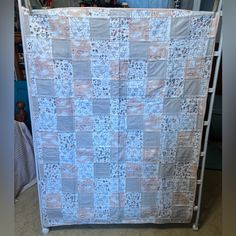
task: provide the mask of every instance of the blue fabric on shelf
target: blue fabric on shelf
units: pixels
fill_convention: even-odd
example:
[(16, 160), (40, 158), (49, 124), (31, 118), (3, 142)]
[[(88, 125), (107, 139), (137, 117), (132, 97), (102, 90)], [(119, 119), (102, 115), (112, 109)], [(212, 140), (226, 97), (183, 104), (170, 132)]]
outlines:
[(124, 0), (119, 0), (120, 3), (125, 2), (127, 2), (130, 8), (166, 8), (170, 7), (172, 1), (170, 0), (143, 0), (139, 1), (135, 0), (130, 0), (122, 1)]

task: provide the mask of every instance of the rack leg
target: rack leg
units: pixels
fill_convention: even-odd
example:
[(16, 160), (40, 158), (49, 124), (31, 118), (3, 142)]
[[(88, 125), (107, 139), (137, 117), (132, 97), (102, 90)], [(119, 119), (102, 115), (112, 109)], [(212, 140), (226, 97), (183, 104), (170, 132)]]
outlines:
[(199, 230), (198, 225), (194, 224), (193, 224), (192, 228), (194, 231), (198, 231)]
[(48, 234), (49, 232), (49, 228), (47, 228), (43, 227), (42, 230), (43, 235), (44, 234)]

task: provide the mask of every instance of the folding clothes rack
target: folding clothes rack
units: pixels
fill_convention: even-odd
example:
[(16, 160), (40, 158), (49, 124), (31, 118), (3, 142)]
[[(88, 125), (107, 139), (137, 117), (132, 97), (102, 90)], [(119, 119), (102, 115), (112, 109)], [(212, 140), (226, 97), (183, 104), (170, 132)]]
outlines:
[[(208, 90), (208, 96), (209, 104), (207, 108), (206, 107), (206, 112), (207, 116), (206, 116), (203, 124), (205, 131), (202, 135), (202, 140), (201, 151), (199, 161), (199, 170), (197, 184), (197, 189), (195, 199), (196, 205), (195, 203), (194, 209), (195, 215), (193, 215), (193, 222), (194, 222), (192, 227), (195, 232), (199, 229), (200, 207), (201, 207), (202, 193), (204, 174), (207, 150), (210, 127), (214, 102), (215, 94), (217, 83), (222, 53), (222, 36), (221, 29), (218, 28), (219, 33), (220, 37), (218, 49), (215, 49), (214, 55), (215, 61), (215, 66), (212, 70), (213, 77), (212, 84)], [(222, 0), (215, 0), (214, 6), (212, 11), (219, 12), (222, 18)], [(201, 0), (194, 0), (193, 6), (193, 10), (200, 10)], [(30, 13), (32, 12), (32, 8), (29, 0), (24, 0), (24, 4), (26, 8), (28, 8)], [(42, 233), (49, 233), (49, 228), (43, 228)], [(179, 2), (174, 6), (179, 9), (179, 4), (182, 1), (172, 1), (175, 2)], [(19, 9), (22, 7), (21, 0), (18, 0), (19, 4)]]

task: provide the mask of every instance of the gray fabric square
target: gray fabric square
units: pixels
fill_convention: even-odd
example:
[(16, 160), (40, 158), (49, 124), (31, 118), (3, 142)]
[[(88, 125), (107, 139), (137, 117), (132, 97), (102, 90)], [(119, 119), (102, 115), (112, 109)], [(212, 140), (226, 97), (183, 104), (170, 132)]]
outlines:
[(111, 81), (111, 96), (114, 98), (127, 97), (127, 81), (115, 80), (117, 81)]
[(46, 214), (49, 219), (57, 220), (61, 220), (63, 218), (62, 209), (46, 209)]
[(124, 214), (123, 218), (124, 220), (128, 220), (133, 221), (131, 220), (136, 220), (136, 221), (140, 219), (140, 213), (141, 209), (138, 207), (131, 207), (133, 208), (128, 207), (126, 208), (125, 206), (124, 210)]
[(59, 162), (59, 152), (58, 148), (43, 148), (43, 157), (44, 161), (49, 163), (54, 162)]
[(196, 184), (197, 184), (195, 179), (189, 179), (188, 191), (193, 193), (194, 192), (196, 188)]
[(31, 32), (30, 28), (29, 17), (28, 15), (24, 15), (23, 17), (24, 25), (24, 31), (26, 36), (31, 36)]
[(213, 53), (215, 48), (215, 39), (213, 38), (208, 38), (207, 41), (208, 39), (207, 48), (206, 56), (210, 56), (210, 58)]
[(158, 132), (144, 132), (143, 139), (143, 143), (144, 147), (155, 147), (155, 148), (159, 146), (160, 146), (160, 133)]
[(113, 162), (124, 161), (125, 159), (125, 149), (120, 147), (112, 147), (111, 150), (111, 162)]
[(110, 208), (110, 215), (111, 219), (118, 221), (118, 219), (121, 219), (123, 211), (122, 209), (118, 207), (116, 208), (112, 207), (114, 208)]
[(141, 201), (142, 207), (155, 207), (156, 205), (157, 194), (156, 193), (146, 192), (144, 193), (142, 193), (141, 197)]
[(161, 164), (159, 168), (160, 177), (162, 178), (174, 176), (175, 166), (172, 164)]
[(185, 80), (184, 89), (184, 95), (192, 96), (201, 95), (201, 81), (200, 79), (197, 79), (193, 80)]
[(191, 147), (182, 147), (184, 148), (179, 148), (177, 149), (176, 160), (179, 161), (187, 161), (192, 159), (193, 157), (193, 148)]
[(196, 126), (196, 130), (202, 130), (203, 127), (204, 117), (200, 115), (198, 115), (197, 118)]
[(142, 60), (140, 59), (146, 60), (148, 56), (148, 51), (149, 43), (147, 42), (130, 42), (130, 59), (135, 59)]
[(130, 130), (143, 130), (144, 128), (144, 120), (143, 116), (127, 116), (127, 129)]
[(96, 114), (110, 114), (110, 100), (108, 99), (96, 99), (94, 100), (93, 101), (93, 113)]
[(92, 75), (91, 74), (91, 62), (87, 61), (78, 61), (73, 63), (73, 75), (75, 80), (80, 79), (78, 80), (83, 79), (91, 79)]
[(57, 127), (58, 131), (63, 132), (69, 132), (74, 130), (74, 117), (72, 116), (57, 116)]
[(148, 62), (148, 75), (149, 79), (161, 79), (166, 77), (166, 73), (167, 69), (166, 61), (162, 61), (160, 60), (158, 61), (152, 61)]
[(188, 36), (189, 34), (189, 19), (185, 17), (175, 17), (177, 18), (172, 18), (171, 23), (171, 29), (170, 36), (173, 38), (184, 38)]
[(89, 193), (79, 193), (78, 198), (78, 202), (79, 208), (93, 208), (94, 206), (94, 195)]
[(62, 192), (67, 192), (74, 193), (78, 191), (77, 187), (77, 183), (76, 179), (72, 178), (62, 178)]
[(37, 79), (36, 82), (37, 87), (37, 91), (38, 95), (47, 95), (54, 96), (55, 94), (54, 85), (53, 80), (39, 79)]
[(52, 42), (52, 53), (54, 58), (71, 58), (71, 51), (70, 42), (69, 40), (65, 40), (53, 39)]
[(35, 115), (37, 115), (39, 112), (39, 105), (38, 98), (36, 97), (32, 97), (31, 99), (32, 107), (32, 111), (31, 112)]
[(188, 219), (190, 220), (192, 214), (192, 210), (193, 208), (185, 206), (173, 206), (172, 209), (172, 219), (176, 220), (177, 219), (181, 220), (186, 219), (184, 220)]
[(92, 132), (78, 132), (77, 135), (76, 140), (77, 138), (77, 146), (80, 148), (92, 147), (93, 145)]
[(126, 181), (126, 191), (129, 192), (140, 192), (141, 190), (141, 182), (139, 178), (127, 178)]
[(92, 18), (91, 20), (90, 18), (90, 35), (92, 39), (98, 40), (105, 39), (109, 39), (110, 37), (110, 23), (109, 19), (98, 18), (96, 19)]
[(164, 113), (179, 113), (181, 110), (181, 100), (179, 99), (165, 98), (163, 104), (163, 109)]
[(111, 16), (115, 17), (119, 17), (119, 18), (123, 17), (125, 18), (129, 18), (131, 17), (130, 12), (131, 11), (128, 11), (124, 9), (124, 10), (120, 8), (111, 8), (110, 13)]
[(95, 178), (109, 178), (110, 176), (110, 167), (109, 163), (95, 163), (94, 166), (94, 174)]

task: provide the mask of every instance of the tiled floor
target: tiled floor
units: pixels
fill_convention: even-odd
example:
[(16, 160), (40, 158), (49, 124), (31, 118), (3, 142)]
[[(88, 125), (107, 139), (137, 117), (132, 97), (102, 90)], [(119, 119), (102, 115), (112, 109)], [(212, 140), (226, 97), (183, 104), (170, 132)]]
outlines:
[[(202, 236), (220, 236), (222, 233), (221, 219), (222, 221), (222, 204), (221, 199), (222, 182), (221, 178), (222, 174), (221, 171), (206, 170), (205, 175), (203, 195), (202, 201), (201, 222), (200, 228), (198, 232), (193, 231), (190, 225), (168, 225), (164, 226), (156, 225), (106, 225), (80, 226), (63, 228), (52, 228), (48, 235), (57, 236), (93, 236), (91, 235), (100, 236), (152, 236), (156, 235), (161, 236), (187, 236), (191, 235)], [(19, 196), (18, 200), (15, 205), (15, 210), (16, 232), (15, 236), (37, 236), (41, 235), (41, 228), (40, 224), (38, 203), (36, 186), (33, 186)]]

